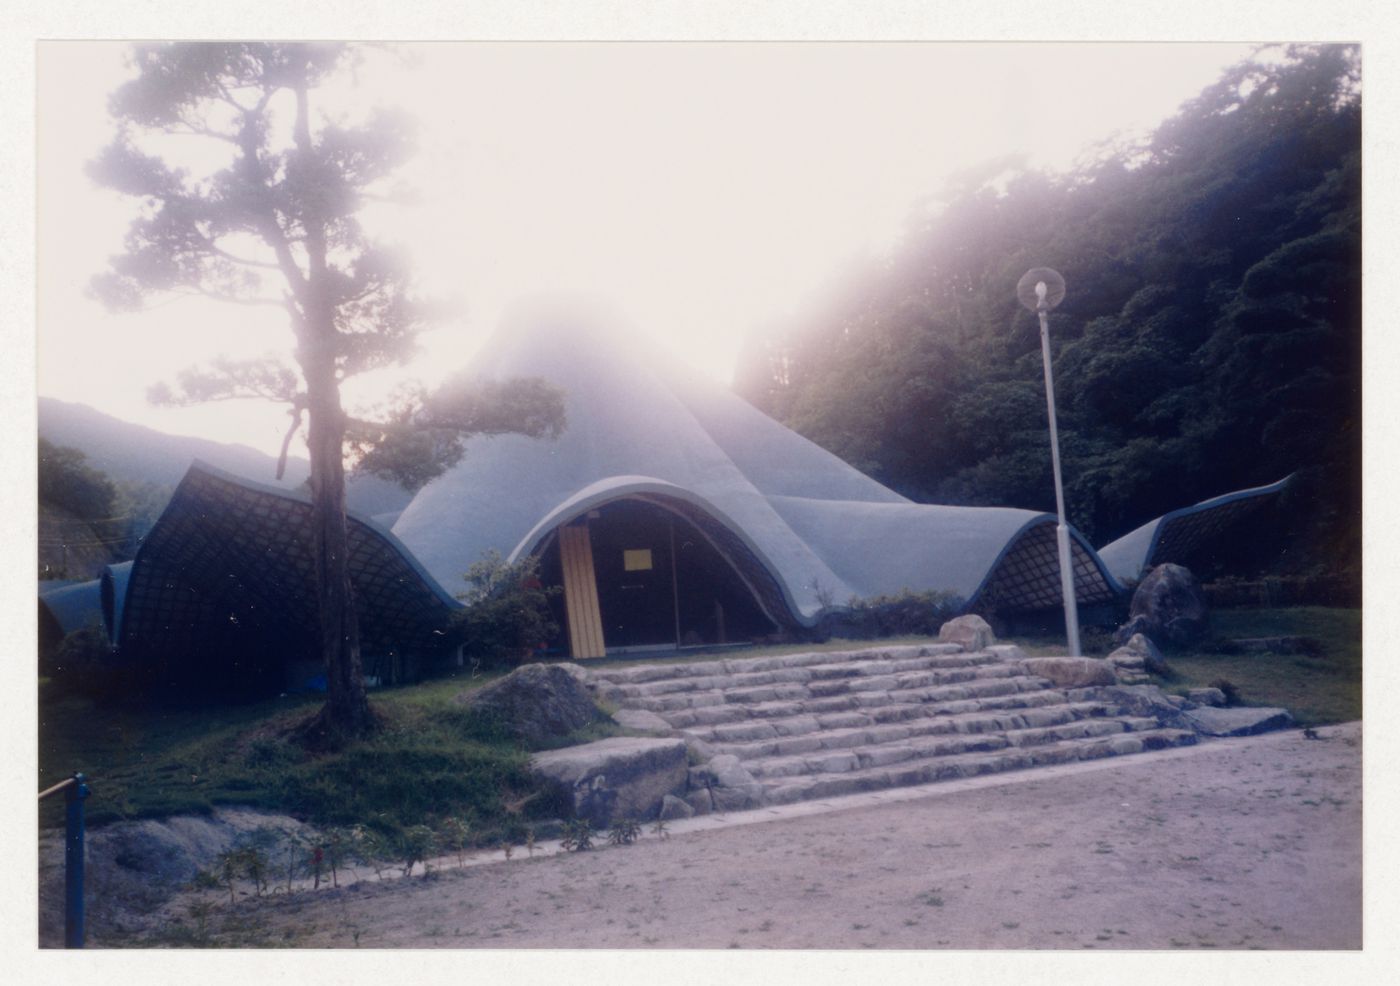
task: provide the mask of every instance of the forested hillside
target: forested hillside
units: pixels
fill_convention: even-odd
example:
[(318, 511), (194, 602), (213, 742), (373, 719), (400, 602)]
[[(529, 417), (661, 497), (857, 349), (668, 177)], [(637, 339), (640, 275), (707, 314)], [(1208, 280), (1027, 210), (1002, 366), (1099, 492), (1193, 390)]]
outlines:
[(1067, 281), (1067, 297), (1050, 318), (1069, 521), (1099, 545), (1153, 517), (1207, 497), (1299, 473), (1273, 522), (1282, 528), (1255, 562), (1286, 570), (1360, 571), (1361, 166), (1360, 53), (1352, 46), (1267, 48), (1228, 72), (1142, 142), (1113, 145), (1068, 174), (1042, 174), (1003, 161), (959, 178), (918, 209), (893, 255), (847, 276), (801, 318), (755, 339), (736, 375), (736, 389), (756, 405), (906, 495), (929, 502), (1055, 509), (1037, 322), (1014, 298), (1015, 282), (1031, 266), (1054, 266)]
[(106, 565), (129, 558), (143, 529), (137, 534), (134, 525), (150, 522), (138, 513), (139, 489), (126, 486), (119, 488), (106, 474), (88, 464), (85, 454), (77, 449), (55, 445), (40, 437), (38, 443), (38, 579), (83, 580), (97, 577)]

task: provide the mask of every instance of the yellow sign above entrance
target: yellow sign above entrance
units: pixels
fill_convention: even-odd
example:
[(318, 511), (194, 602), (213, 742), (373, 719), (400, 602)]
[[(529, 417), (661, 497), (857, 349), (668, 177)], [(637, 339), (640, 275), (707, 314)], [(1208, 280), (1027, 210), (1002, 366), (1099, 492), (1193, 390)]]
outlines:
[(652, 549), (625, 549), (624, 554), (624, 571), (644, 571), (653, 569)]

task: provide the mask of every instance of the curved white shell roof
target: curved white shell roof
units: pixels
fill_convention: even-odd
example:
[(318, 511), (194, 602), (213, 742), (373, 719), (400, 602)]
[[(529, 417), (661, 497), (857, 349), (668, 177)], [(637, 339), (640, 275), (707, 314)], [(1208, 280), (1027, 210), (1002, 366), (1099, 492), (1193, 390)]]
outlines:
[(694, 375), (643, 342), (616, 329), (606, 316), (537, 308), (516, 310), (476, 360), (473, 370), (487, 377), (540, 376), (564, 390), (568, 428), (556, 442), (512, 435), (473, 438), (462, 463), (421, 490), (396, 521), (392, 531), (440, 583), (451, 587), (488, 548), (515, 558), (534, 549), (554, 527), (604, 502), (634, 493), (659, 493), (690, 501), (735, 533), (773, 575), (797, 619), (809, 623), (825, 605), (911, 589), (948, 591), (971, 602), (1010, 543), (1032, 525), (1055, 522), (1052, 515), (1014, 509), (931, 506), (912, 503), (776, 422), (723, 388)]

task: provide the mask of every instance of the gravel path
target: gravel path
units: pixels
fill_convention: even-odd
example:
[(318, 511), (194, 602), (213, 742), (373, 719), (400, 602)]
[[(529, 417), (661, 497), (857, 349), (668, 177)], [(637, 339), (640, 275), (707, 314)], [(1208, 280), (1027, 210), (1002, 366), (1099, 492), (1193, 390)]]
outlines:
[(352, 887), (243, 903), (211, 916), (209, 928), (239, 930), (224, 943), (277, 943), (308, 947), (664, 948), (931, 949), (1354, 949), (1361, 947), (1361, 727), (1355, 723), (1322, 729), (1320, 741), (1292, 731), (1189, 748), (803, 805), (672, 824), (666, 840), (648, 833), (633, 846), (568, 855), (542, 855), (439, 870), (432, 879), (366, 880)]

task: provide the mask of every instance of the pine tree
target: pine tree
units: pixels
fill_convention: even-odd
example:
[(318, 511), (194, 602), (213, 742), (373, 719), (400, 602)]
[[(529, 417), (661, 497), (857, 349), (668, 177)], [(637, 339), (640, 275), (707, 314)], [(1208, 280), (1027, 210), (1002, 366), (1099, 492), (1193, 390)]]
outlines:
[[(347, 555), (345, 460), (347, 442), (376, 471), (417, 486), (462, 456), (461, 436), (474, 431), (520, 431), (534, 435), (557, 434), (563, 422), (559, 395), (538, 381), (517, 381), (474, 393), (460, 383), (435, 403), (420, 391), (403, 392), (385, 422), (355, 421), (342, 408), (340, 384), (351, 376), (406, 360), (430, 312), (413, 294), (410, 270), (399, 256), (370, 240), (357, 217), (365, 201), (378, 196), (412, 148), (409, 122), (401, 113), (376, 109), (357, 125), (331, 121), (313, 113), (313, 102), (326, 86), (341, 80), (364, 53), (354, 46), (317, 43), (165, 43), (134, 46), (135, 77), (113, 92), (108, 106), (119, 127), (115, 139), (89, 167), (96, 182), (140, 199), (144, 207), (127, 234), (125, 249), (93, 283), (93, 292), (114, 310), (140, 309), (152, 296), (198, 295), (246, 306), (271, 306), (285, 310), (293, 333), (295, 367), (273, 357), (242, 362), (224, 359), (181, 375), (177, 388), (153, 387), (153, 398), (177, 403), (257, 397), (289, 404), (293, 418), (282, 452), (305, 420), (310, 462), (314, 563), (321, 648), (328, 684), (327, 702), (306, 736), (327, 744), (369, 732), (376, 722), (365, 691)], [(143, 140), (176, 133), (215, 147), (219, 163), (198, 176), (142, 149)]]

